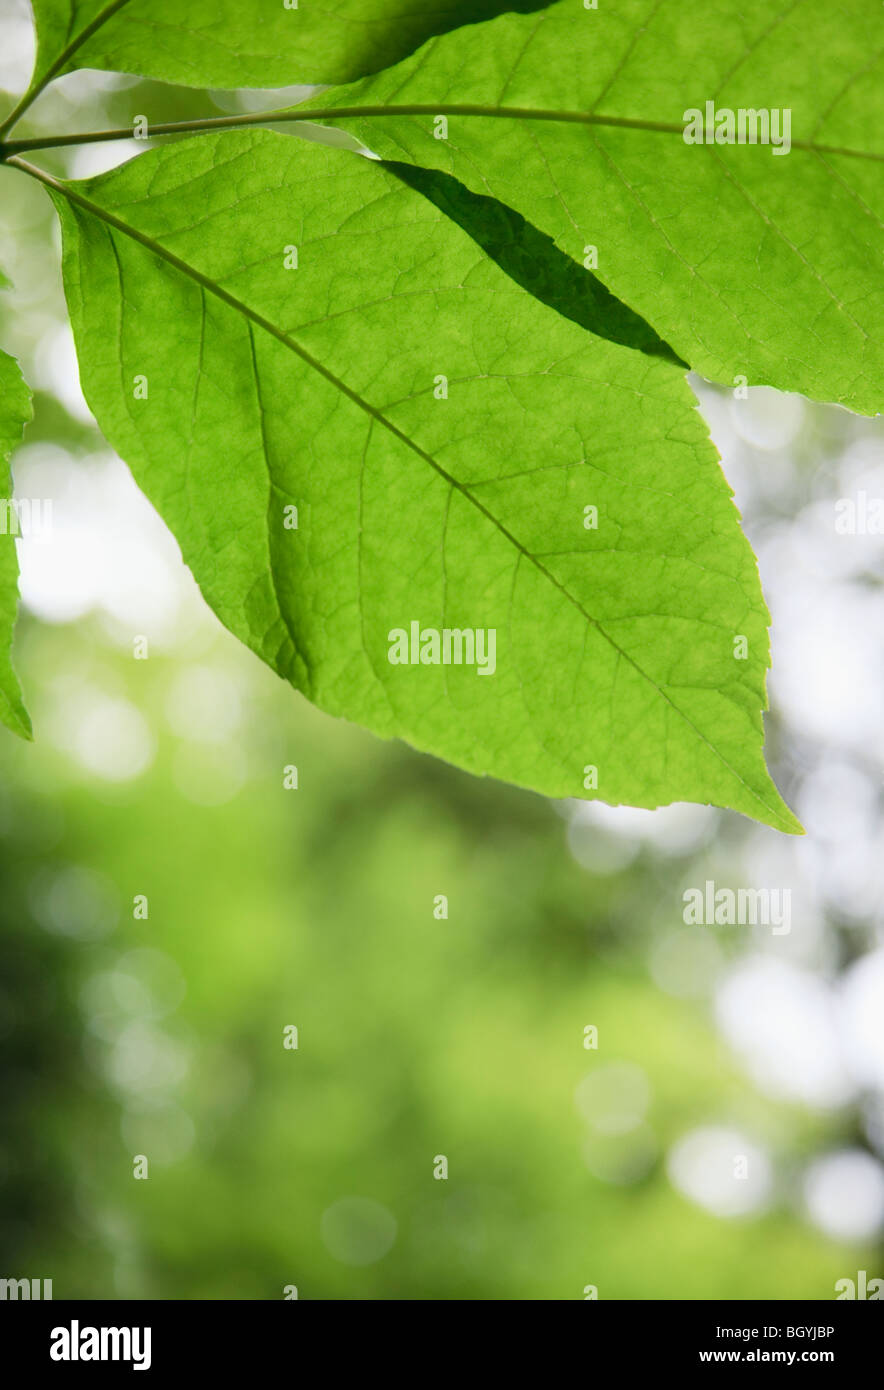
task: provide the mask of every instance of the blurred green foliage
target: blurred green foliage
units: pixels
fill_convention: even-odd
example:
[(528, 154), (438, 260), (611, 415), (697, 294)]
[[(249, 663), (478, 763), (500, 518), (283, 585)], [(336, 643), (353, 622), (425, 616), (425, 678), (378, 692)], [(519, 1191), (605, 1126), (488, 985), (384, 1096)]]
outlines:
[[(139, 706), (158, 734), (157, 755), (148, 773), (120, 785), (89, 778), (47, 742), (4, 748), (3, 884), (4, 1268), (55, 1279), (55, 1297), (276, 1298), (292, 1282), (303, 1298), (576, 1298), (592, 1282), (604, 1297), (824, 1297), (863, 1254), (828, 1245), (790, 1214), (726, 1223), (702, 1213), (671, 1190), (661, 1164), (663, 1150), (687, 1128), (723, 1116), (749, 1118), (783, 1148), (813, 1144), (814, 1128), (804, 1117), (761, 1104), (727, 1061), (700, 1007), (662, 996), (643, 968), (647, 906), (660, 891), (661, 867), (642, 861), (612, 878), (587, 875), (568, 855), (561, 819), (540, 799), (468, 776), (320, 716), (220, 633), (211, 658), (247, 677), (248, 710), (235, 747), (216, 745), (215, 761), (241, 754), (249, 772), (241, 791), (220, 806), (199, 806), (183, 796), (172, 771), (181, 740), (163, 728), (163, 702), (181, 659), (114, 653), (89, 621), (69, 628), (29, 626), (21, 668), (32, 691), (61, 670), (78, 668)], [(601, 1181), (586, 1170), (573, 1089), (592, 1068), (615, 1058), (639, 1064), (650, 1080), (657, 1156), (644, 1178), (627, 1185)], [(360, 1269), (333, 1259), (320, 1237), (323, 1211), (346, 1196), (369, 1197), (395, 1216), (398, 1238), (385, 1258)], [(149, 1155), (150, 1179), (132, 1179), (133, 1153)], [(283, 766), (298, 764), (299, 789), (283, 789)], [(449, 1157), (449, 1181), (433, 1180), (435, 1155)], [(586, 1023), (598, 1026), (599, 1051), (583, 1050)], [(449, 895), (449, 919), (433, 917), (436, 894)], [(148, 895), (149, 919), (133, 918), (133, 898)], [(282, 1047), (287, 1024), (299, 1027), (298, 1051)]]

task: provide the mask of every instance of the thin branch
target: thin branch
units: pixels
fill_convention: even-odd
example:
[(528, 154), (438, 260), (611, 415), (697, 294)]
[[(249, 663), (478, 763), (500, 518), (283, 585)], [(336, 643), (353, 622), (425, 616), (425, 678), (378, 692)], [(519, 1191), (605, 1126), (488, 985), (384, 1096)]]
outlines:
[[(287, 109), (148, 125), (146, 138), (237, 128), (297, 122), (318, 122), (342, 119), (388, 117), (392, 115), (469, 117), (554, 122), (683, 135), (683, 124), (569, 111), (512, 107), (490, 107), (479, 105), (449, 105), (442, 103), (369, 106), (346, 106), (308, 109)], [(35, 137), (0, 144), (0, 161), (28, 151), (121, 140), (133, 138), (133, 128), (124, 127), (102, 131), (77, 133), (63, 136)], [(884, 155), (811, 142), (791, 141), (791, 148), (814, 153), (868, 159), (884, 163)]]
[[(434, 116), (438, 115), (498, 117), (629, 127), (682, 134), (683, 126), (624, 118), (587, 115), (575, 112), (506, 107), (492, 108), (479, 105), (413, 105), (347, 106), (309, 109), (285, 109), (148, 125), (148, 137), (289, 122), (316, 122), (324, 120), (360, 117), (379, 117), (393, 114)], [(63, 136), (37, 137), (4, 143), (2, 149), (12, 155), (32, 150), (133, 138), (133, 128), (125, 127), (103, 131), (80, 133)]]

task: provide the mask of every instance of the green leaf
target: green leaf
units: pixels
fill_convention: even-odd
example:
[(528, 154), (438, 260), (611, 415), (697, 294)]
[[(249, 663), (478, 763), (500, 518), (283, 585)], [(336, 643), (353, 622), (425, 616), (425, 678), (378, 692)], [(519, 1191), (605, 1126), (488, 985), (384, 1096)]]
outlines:
[[(800, 829), (772, 786), (761, 754), (768, 619), (751, 550), (683, 372), (668, 361), (593, 335), (524, 292), (440, 209), (373, 161), (269, 132), (239, 130), (166, 145), (94, 180), (64, 186), (46, 176), (63, 224), (65, 284), (86, 397), (104, 432), (172, 529), (208, 602), (226, 625), (315, 704), (479, 773), (495, 775), (553, 796), (586, 796), (647, 807), (688, 799), (732, 807), (786, 831)], [(495, 664), (390, 664), (391, 632), (469, 630), (495, 634)], [(746, 660), (734, 659), (735, 638), (746, 638)]]
[[(881, 50), (882, 6), (863, 0), (807, 0), (773, 11), (768, 0), (695, 0), (679, 3), (619, 0), (588, 11), (576, 0), (563, 0), (538, 15), (504, 17), (436, 39), (394, 69), (308, 103), (312, 108), (370, 108), (370, 114), (348, 116), (348, 126), (380, 157), (448, 171), (477, 193), (491, 195), (516, 209), (579, 263), (597, 246), (599, 278), (702, 375), (730, 386), (739, 376), (874, 414), (884, 409), (884, 169), (884, 61)], [(777, 153), (771, 144), (687, 144), (684, 113), (709, 101), (734, 113), (761, 108), (791, 111), (791, 150)], [(447, 138), (437, 119), (447, 113)]]
[(614, 297), (590, 270), (578, 266), (518, 213), (494, 199), (472, 193), (449, 175), (387, 160), (384, 167), (424, 195), (459, 225), (518, 283), (532, 295), (595, 334), (652, 355), (659, 355), (684, 368), (688, 367), (643, 319)]
[(412, 0), (300, 0), (296, 7), (286, 7), (282, 0), (158, 0), (32, 0), (39, 44), (33, 84), (43, 86), (50, 78), (81, 67), (123, 71), (192, 87), (277, 87), (300, 83), (346, 82), (400, 60), (432, 35), (509, 10), (534, 11), (550, 0), (434, 0), (418, 5)]
[(12, 484), (9, 462), (12, 451), (20, 440), (25, 423), (31, 418), (31, 395), (15, 360), (0, 350), (0, 718), (9, 729), (28, 739), (32, 738), (31, 722), (23, 703), (20, 687), (11, 663), (11, 648), (18, 603), (18, 566), (15, 541), (17, 531), (16, 514), (11, 506)]

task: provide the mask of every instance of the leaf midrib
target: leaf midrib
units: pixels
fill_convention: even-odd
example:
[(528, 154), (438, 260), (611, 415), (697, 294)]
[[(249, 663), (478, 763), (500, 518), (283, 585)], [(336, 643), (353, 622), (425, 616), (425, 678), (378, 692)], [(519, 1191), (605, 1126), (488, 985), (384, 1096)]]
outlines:
[(52, 63), (41, 81), (41, 89), (56, 76), (75, 53), (110, 19), (128, 4), (130, 0), (108, 0), (108, 2), (90, 22), (72, 40), (68, 29), (68, 40), (65, 47)]
[(553, 573), (530, 551), (457, 479), (450, 474), (438, 461), (377, 408), (351, 388), (290, 335), (149, 235), (140, 231), (46, 172), (16, 157), (7, 161), (71, 202), (141, 245), (265, 331), (299, 357), (373, 420), (380, 424), (425, 462), (452, 488), (457, 490), (524, 558), (530, 562), (635, 671), (683, 721), (755, 801), (778, 819), (782, 819), (782, 813), (759, 794), (671, 697), (605, 629)]

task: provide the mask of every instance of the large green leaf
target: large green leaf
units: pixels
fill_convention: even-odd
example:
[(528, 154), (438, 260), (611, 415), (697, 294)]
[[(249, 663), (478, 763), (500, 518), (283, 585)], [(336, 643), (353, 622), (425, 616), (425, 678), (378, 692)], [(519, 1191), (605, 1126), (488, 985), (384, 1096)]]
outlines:
[[(682, 370), (665, 360), (590, 334), (527, 294), (430, 202), (372, 161), (261, 130), (204, 136), (155, 150), (100, 178), (67, 186), (48, 180), (63, 223), (65, 283), (86, 396), (104, 431), (173, 530), (208, 602), (229, 628), (317, 705), (452, 761), (554, 795), (589, 795), (649, 807), (685, 798), (730, 806), (787, 831), (799, 828), (769, 780), (761, 751), (768, 619), (752, 554)], [(483, 678), (476, 665), (390, 664), (390, 632), (415, 622), (425, 629), (496, 630), (496, 670)], [(598, 529), (585, 529), (585, 507), (598, 507)], [(746, 660), (733, 656), (737, 636), (748, 640)]]
[(15, 360), (0, 350), (0, 718), (6, 726), (23, 737), (32, 738), (30, 719), (24, 706), (18, 681), (11, 662), (11, 647), (18, 604), (18, 568), (15, 537), (17, 531), (16, 514), (9, 504), (12, 496), (12, 486), (9, 461), (12, 451), (20, 440), (24, 425), (31, 417), (31, 395)]
[(412, 0), (301, 0), (291, 9), (278, 0), (108, 0), (32, 0), (39, 42), (34, 85), (79, 67), (128, 72), (193, 87), (276, 87), (299, 83), (346, 82), (401, 59), (430, 36), (510, 10), (534, 11), (550, 0), (429, 0), (421, 5)]
[[(369, 108), (370, 114), (348, 118), (348, 126), (382, 157), (445, 170), (473, 189), (515, 207), (578, 262), (596, 245), (599, 277), (701, 374), (730, 386), (740, 376), (873, 413), (884, 410), (884, 58), (884, 8), (870, 0), (800, 0), (772, 10), (769, 0), (679, 0), (619, 0), (588, 10), (577, 0), (563, 0), (538, 15), (507, 16), (433, 40), (392, 70), (311, 102), (310, 107)], [(763, 144), (686, 144), (684, 113), (709, 101), (718, 109), (790, 108), (792, 148), (787, 154)], [(436, 119), (447, 112), (448, 137)]]

